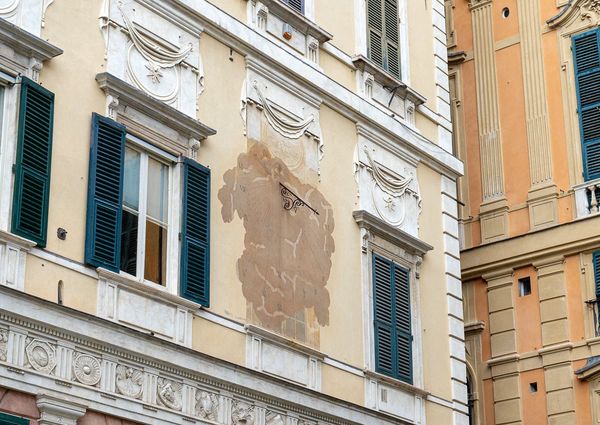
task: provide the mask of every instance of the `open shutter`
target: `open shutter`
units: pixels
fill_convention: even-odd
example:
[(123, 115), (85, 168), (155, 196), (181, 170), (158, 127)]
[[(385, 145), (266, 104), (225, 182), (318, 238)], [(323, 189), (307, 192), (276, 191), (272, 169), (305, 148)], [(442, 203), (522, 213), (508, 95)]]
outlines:
[(595, 30), (573, 37), (573, 49), (575, 60), (575, 69), (578, 100), (578, 107), (580, 124), (584, 170), (584, 176), (586, 180), (592, 180), (600, 177), (600, 48), (599, 31)]
[(393, 274), (393, 263), (388, 260), (374, 254), (373, 259), (374, 308), (375, 357), (376, 371), (387, 375), (394, 376), (395, 372), (395, 366), (397, 355), (397, 348), (394, 325), (393, 298), (393, 288), (392, 284)]
[(15, 416), (3, 413), (0, 413), (0, 425), (28, 425), (30, 422), (30, 420), (25, 418)]
[(600, 251), (595, 251), (593, 254), (593, 263), (594, 275), (595, 289), (596, 297), (600, 297)]
[(180, 296), (208, 307), (210, 298), (209, 294), (210, 284), (209, 276), (210, 264), (210, 170), (190, 159), (186, 159), (184, 163), (183, 194), (182, 234), (181, 243), (181, 281)]
[(86, 245), (85, 256), (86, 263), (96, 267), (102, 267), (118, 273), (120, 266), (120, 246), (122, 222), (122, 199), (124, 154), (126, 130), (124, 126), (112, 120), (94, 113), (92, 121), (92, 135), (89, 168)]
[(395, 76), (399, 78), (400, 76), (399, 40), (399, 32), (398, 7), (397, 0), (384, 0), (385, 43), (386, 53), (386, 64), (385, 69)]
[(12, 217), (12, 232), (36, 242), (40, 247), (45, 247), (47, 238), (47, 229), (51, 163), (53, 123), (54, 101), (54, 94), (27, 78), (22, 77), (17, 149)]
[(382, 10), (384, 0), (367, 0), (367, 17), (368, 39), (368, 56), (371, 61), (383, 68), (385, 68), (384, 55), (383, 11)]
[(397, 338), (397, 374), (398, 378), (408, 383), (412, 383), (412, 344), (411, 321), (409, 273), (407, 269), (394, 265), (395, 319)]

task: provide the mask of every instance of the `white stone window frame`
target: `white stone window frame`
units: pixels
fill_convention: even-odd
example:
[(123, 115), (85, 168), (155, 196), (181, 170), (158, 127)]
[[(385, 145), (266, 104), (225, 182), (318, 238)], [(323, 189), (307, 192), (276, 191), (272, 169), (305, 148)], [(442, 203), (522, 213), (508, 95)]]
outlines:
[[(363, 293), (364, 342), (365, 374), (375, 381), (386, 381), (407, 392), (421, 395), (424, 383), (423, 376), (423, 361), (422, 348), (420, 294), (420, 266), (422, 262), (422, 258), (432, 247), (407, 233), (392, 226), (364, 210), (353, 212), (354, 217), (361, 230), (362, 247)], [(373, 283), (372, 279), (374, 254), (381, 256), (409, 270), (411, 306), (412, 366), (413, 383), (409, 384), (392, 377), (375, 372), (375, 352)], [(368, 393), (369, 389), (367, 384), (367, 399), (371, 398)], [(371, 406), (373, 408), (377, 408), (376, 404)]]
[[(180, 158), (159, 148), (132, 134), (128, 133), (126, 137), (126, 145), (140, 154), (141, 171), (140, 176), (140, 193), (138, 211), (138, 245), (136, 254), (137, 258), (137, 266), (136, 277), (122, 270), (119, 272), (123, 276), (160, 290), (164, 290), (178, 296), (179, 266), (179, 255), (180, 247), (178, 235), (181, 230), (180, 226), (181, 206), (181, 182), (182, 168)], [(166, 281), (164, 286), (144, 279), (145, 255), (145, 225), (140, 229), (139, 220), (146, 217), (147, 201), (147, 171), (148, 167), (147, 163), (149, 158), (154, 159), (163, 164), (168, 166), (168, 184), (167, 197), (168, 201), (167, 224), (167, 238)], [(145, 166), (141, 165), (146, 162)]]
[[(409, 85), (411, 81), (410, 74), (410, 59), (409, 48), (408, 25), (408, 0), (398, 0), (399, 43), (400, 53), (400, 79), (404, 84)], [(356, 30), (355, 37), (355, 41), (356, 57), (365, 59), (370, 62), (368, 58), (367, 21), (367, 13), (366, 6), (367, 0), (355, 0), (355, 26)], [(393, 78), (397, 80), (397, 77), (393, 76), (386, 71), (373, 64), (381, 73)]]
[[(98, 268), (98, 288), (97, 311), (98, 316), (190, 348), (192, 341), (192, 317), (202, 306), (179, 296), (180, 280), (180, 250), (179, 231), (181, 223), (182, 175), (182, 157), (198, 160), (201, 141), (217, 132), (213, 129), (169, 105), (154, 98), (110, 73), (96, 74), (96, 81), (106, 96), (106, 116), (124, 125), (127, 130), (127, 142), (136, 144), (157, 156), (173, 163), (170, 168), (168, 250), (166, 286), (144, 281), (124, 272), (116, 273)], [(146, 310), (146, 314), (136, 314), (135, 308)]]

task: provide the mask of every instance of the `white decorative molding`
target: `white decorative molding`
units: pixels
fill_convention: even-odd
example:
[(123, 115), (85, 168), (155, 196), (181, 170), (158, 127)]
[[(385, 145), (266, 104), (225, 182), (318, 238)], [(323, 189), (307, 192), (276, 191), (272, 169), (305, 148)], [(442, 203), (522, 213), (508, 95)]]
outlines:
[(255, 80), (252, 84), (253, 89), (255, 90), (262, 105), (266, 118), (273, 129), (283, 136), (293, 139), (297, 139), (303, 135), (311, 124), (315, 119), (314, 115), (310, 115), (303, 119), (299, 120), (289, 119), (279, 112), (274, 105), (263, 94), (257, 81)]
[(389, 151), (384, 145), (388, 144), (377, 135), (368, 131), (359, 125), (358, 130), (359, 135), (357, 151), (355, 155), (355, 171), (358, 184), (360, 209), (364, 210), (379, 217), (390, 225), (406, 232), (414, 236), (418, 236), (419, 228), (419, 219), (421, 211), (421, 197), (417, 177), (416, 160), (405, 154), (401, 156)]
[(0, 0), (0, 18), (13, 24), (33, 35), (39, 37), (44, 23), (44, 17), (46, 10), (54, 0)]
[(42, 393), (37, 396), (37, 406), (40, 412), (40, 417), (37, 422), (40, 425), (76, 425), (78, 419), (84, 415), (86, 411), (86, 406), (82, 404), (67, 400), (63, 397), (54, 394)]
[(192, 302), (171, 294), (158, 285), (141, 283), (103, 269), (98, 269), (99, 273), (97, 315), (101, 317), (148, 333), (184, 346), (191, 346), (192, 338), (192, 324), (193, 312), (201, 307)]
[(397, 383), (390, 379), (372, 373), (371, 376), (365, 378), (365, 391), (366, 405), (370, 408), (397, 416), (407, 421), (412, 424), (424, 424), (426, 419), (425, 402), (428, 393), (415, 387), (398, 382)]
[(260, 371), (315, 390), (320, 391), (321, 387), (321, 369), (324, 357), (321, 353), (306, 346), (292, 342), (282, 337), (252, 325), (247, 325), (246, 350), (246, 364), (249, 368)]
[(146, 0), (123, 0), (103, 3), (99, 15), (99, 25), (106, 44), (106, 71), (134, 86), (155, 99), (165, 103), (191, 117), (195, 117), (197, 113), (197, 101), (204, 88), (204, 79), (202, 62), (199, 50), (200, 37), (202, 30), (191, 17), (173, 19), (174, 10), (165, 3)]
[(598, 214), (600, 211), (600, 179), (596, 179), (579, 184), (573, 187), (576, 211), (576, 218), (582, 218)]
[[(209, 421), (218, 425), (247, 424), (263, 425), (268, 420), (277, 425), (282, 418), (285, 425), (296, 424), (358, 425), (375, 423), (389, 425), (397, 423), (396, 417), (344, 402), (266, 374), (259, 374), (213, 357), (153, 338), (122, 326), (24, 294), (5, 288), (0, 289), (0, 335), (8, 334), (6, 361), (0, 355), (0, 378), (3, 387), (31, 393), (46, 394), (66, 402), (83, 414), (85, 408), (140, 423), (180, 424), (184, 421)], [(66, 355), (57, 355), (57, 364), (52, 373), (31, 369), (26, 359), (27, 340), (44, 342), (53, 347), (64, 347)], [(95, 385), (80, 382), (75, 374), (69, 378), (62, 371), (70, 371), (81, 354), (94, 357), (101, 365), (100, 381)], [(78, 351), (71, 356), (67, 352), (75, 347)], [(96, 362), (82, 362), (96, 367)], [(5, 351), (0, 341), (0, 354)]]
[(0, 230), (0, 284), (22, 291), (24, 290), (25, 269), (27, 253), (31, 248), (35, 246), (35, 242), (30, 241), (7, 232)]

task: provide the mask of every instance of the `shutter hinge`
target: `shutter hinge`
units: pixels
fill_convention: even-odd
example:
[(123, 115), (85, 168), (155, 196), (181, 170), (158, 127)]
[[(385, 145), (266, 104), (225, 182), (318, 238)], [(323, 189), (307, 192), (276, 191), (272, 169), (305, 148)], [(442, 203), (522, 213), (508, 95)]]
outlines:
[(178, 234), (178, 240), (181, 241), (182, 239), (182, 234), (180, 231)]
[(16, 174), (17, 170), (17, 164), (13, 164), (12, 167), (12, 173), (15, 174)]

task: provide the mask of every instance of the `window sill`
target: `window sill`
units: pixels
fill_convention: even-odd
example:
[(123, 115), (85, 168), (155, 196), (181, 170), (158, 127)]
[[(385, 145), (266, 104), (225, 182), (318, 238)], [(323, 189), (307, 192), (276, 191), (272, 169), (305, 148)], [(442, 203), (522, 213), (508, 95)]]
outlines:
[(381, 374), (370, 370), (365, 370), (364, 373), (366, 378), (380, 382), (395, 388), (418, 396), (425, 397), (429, 395), (429, 392), (416, 386), (386, 375)]
[(267, 330), (251, 324), (248, 324), (244, 326), (248, 334), (260, 336), (263, 339), (285, 347), (309, 356), (322, 360), (326, 357), (324, 354), (317, 350), (305, 345), (289, 339), (285, 337)]
[(279, 0), (261, 0), (262, 3), (268, 8), (270, 13), (281, 19), (303, 34), (311, 36), (317, 39), (321, 44), (330, 40), (334, 37), (333, 36), (302, 14), (293, 9)]
[(145, 295), (163, 302), (167, 302), (179, 306), (194, 310), (202, 308), (200, 304), (188, 300), (172, 293), (168, 292), (166, 288), (160, 285), (142, 282), (132, 277), (122, 274), (113, 272), (103, 268), (98, 268), (97, 270), (99, 279), (106, 279), (124, 286), (130, 291)]
[[(11, 48), (16, 52), (27, 57), (32, 57), (36, 59), (40, 62), (46, 61), (63, 53), (63, 50), (34, 35), (3, 19), (0, 19), (0, 41)], [(28, 68), (30, 64), (23, 64), (24, 67)]]
[(102, 268), (98, 268), (98, 283), (97, 316), (118, 323), (122, 325), (187, 347), (191, 347), (192, 339), (192, 323), (194, 311), (198, 311), (201, 307), (200, 305), (168, 292), (161, 287), (154, 287), (131, 278)]
[(366, 72), (372, 75), (375, 81), (383, 85), (385, 89), (393, 91), (404, 99), (409, 100), (418, 106), (426, 102), (426, 98), (421, 95), (417, 92), (409, 87), (398, 78), (381, 68), (366, 57), (362, 55), (358, 55), (352, 58), (352, 62), (356, 68), (363, 72)]

